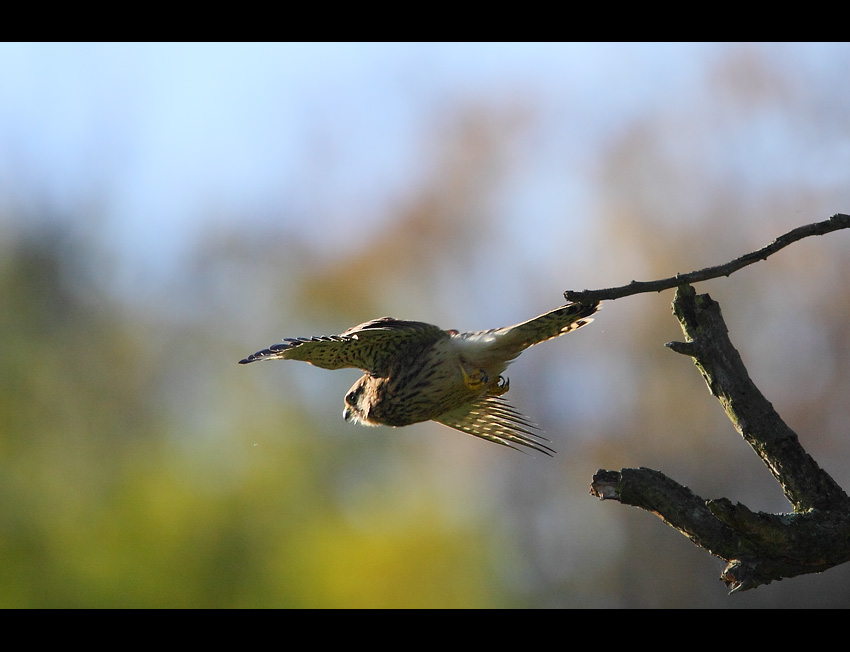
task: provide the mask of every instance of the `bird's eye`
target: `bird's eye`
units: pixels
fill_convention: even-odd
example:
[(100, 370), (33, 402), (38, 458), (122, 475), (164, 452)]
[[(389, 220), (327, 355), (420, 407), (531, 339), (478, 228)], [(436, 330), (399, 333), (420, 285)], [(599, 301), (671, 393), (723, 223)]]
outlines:
[(346, 395), (345, 400), (346, 403), (353, 406), (356, 405), (357, 399), (357, 392), (353, 391), (351, 391)]

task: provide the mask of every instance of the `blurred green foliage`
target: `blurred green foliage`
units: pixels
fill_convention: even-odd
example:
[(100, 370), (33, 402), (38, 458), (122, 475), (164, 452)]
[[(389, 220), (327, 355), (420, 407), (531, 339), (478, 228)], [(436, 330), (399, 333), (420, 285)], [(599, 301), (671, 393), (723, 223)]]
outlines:
[[(231, 439), (212, 439), (181, 433), (182, 426), (161, 399), (157, 385), (173, 370), (166, 361), (179, 355), (181, 340), (127, 317), (126, 309), (96, 287), (86, 285), (80, 265), (88, 253), (70, 240), (40, 235), (5, 241), (0, 277), (0, 373), (4, 390), (0, 395), (0, 606), (10, 607), (399, 607), (506, 606), (511, 600), (490, 571), (489, 534), (482, 521), (459, 523), (413, 493), (393, 492), (358, 507), (356, 523), (343, 513), (331, 490), (344, 448), (328, 444), (305, 415), (272, 413), (227, 434)], [(183, 373), (180, 382), (191, 382), (194, 372)]]

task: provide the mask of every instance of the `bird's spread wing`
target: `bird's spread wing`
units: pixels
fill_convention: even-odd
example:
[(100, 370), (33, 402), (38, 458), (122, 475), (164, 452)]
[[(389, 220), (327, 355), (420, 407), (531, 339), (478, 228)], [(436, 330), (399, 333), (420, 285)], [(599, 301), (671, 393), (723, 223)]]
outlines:
[(338, 335), (303, 338), (288, 338), (241, 360), (240, 365), (258, 361), (279, 359), (302, 360), (325, 369), (358, 368), (378, 376), (386, 371), (397, 357), (408, 347), (426, 346), (440, 339), (449, 337), (448, 333), (436, 326), (421, 322), (407, 321), (386, 317), (358, 325)]
[(527, 447), (550, 456), (554, 454), (554, 450), (544, 443), (549, 440), (537, 433), (538, 427), (501, 397), (489, 395), (443, 414), (433, 420), (455, 429), (487, 440), (519, 450), (518, 445)]

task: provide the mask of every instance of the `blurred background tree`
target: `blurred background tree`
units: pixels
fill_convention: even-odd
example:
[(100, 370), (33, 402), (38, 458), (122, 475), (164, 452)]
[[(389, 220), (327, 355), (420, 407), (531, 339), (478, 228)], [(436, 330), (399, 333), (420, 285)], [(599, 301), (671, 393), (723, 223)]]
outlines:
[[(662, 346), (681, 335), (669, 308), (673, 292), (609, 302), (591, 327), (522, 356), (511, 368), (513, 402), (542, 425), (560, 453), (552, 460), (517, 454), (429, 423), (399, 430), (355, 428), (341, 421), (342, 396), (358, 374), (280, 363), (243, 369), (236, 360), (285, 336), (328, 334), (385, 314), (468, 330), (514, 324), (558, 305), (563, 290), (610, 286), (725, 262), (801, 224), (824, 219), (850, 206), (848, 46), (612, 46), (5, 46), (0, 57), (0, 246), (0, 604), (6, 607), (710, 607), (848, 606), (850, 567), (788, 580), (729, 598), (718, 578), (722, 565), (643, 512), (599, 503), (587, 493), (595, 469), (643, 465), (661, 470), (706, 496), (725, 496), (765, 511), (787, 509), (777, 485), (730, 426), (693, 366)], [(696, 288), (717, 298), (751, 376), (823, 467), (849, 489), (850, 302), (842, 288), (850, 273), (847, 233), (799, 242), (767, 261)], [(295, 64), (311, 66), (311, 77), (293, 79)]]

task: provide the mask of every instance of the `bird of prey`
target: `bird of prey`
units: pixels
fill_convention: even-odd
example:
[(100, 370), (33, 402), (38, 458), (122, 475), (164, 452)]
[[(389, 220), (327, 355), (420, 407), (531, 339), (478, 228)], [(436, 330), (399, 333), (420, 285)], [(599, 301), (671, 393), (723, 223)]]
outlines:
[(589, 323), (599, 304), (571, 303), (514, 326), (483, 331), (461, 333), (425, 323), (385, 317), (360, 324), (338, 335), (286, 339), (241, 360), (240, 364), (277, 359), (302, 360), (325, 369), (358, 368), (366, 372), (345, 395), (344, 419), (365, 425), (402, 426), (432, 420), (463, 432), (519, 450), (517, 444), (550, 455), (555, 452), (531, 421), (509, 404), (503, 396), (509, 389), (509, 381), (502, 375), (509, 363), (528, 347), (572, 331)]

